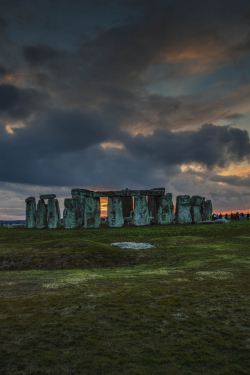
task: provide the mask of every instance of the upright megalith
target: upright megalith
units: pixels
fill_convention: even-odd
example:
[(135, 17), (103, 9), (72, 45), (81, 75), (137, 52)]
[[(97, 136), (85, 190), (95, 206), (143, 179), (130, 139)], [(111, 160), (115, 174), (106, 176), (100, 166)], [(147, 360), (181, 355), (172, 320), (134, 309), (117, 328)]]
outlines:
[(92, 196), (92, 192), (90, 190), (84, 189), (80, 189), (76, 188), (71, 190), (72, 198), (77, 200), (78, 208), (78, 215), (79, 227), (85, 226), (84, 225), (84, 212), (85, 202), (85, 198), (88, 197)]
[(67, 229), (74, 229), (82, 227), (79, 221), (79, 215), (78, 204), (77, 199), (67, 198), (64, 201), (64, 208), (65, 206), (63, 213), (63, 220), (64, 228)]
[(53, 229), (60, 228), (61, 226), (61, 220), (59, 204), (57, 199), (55, 199), (51, 198), (53, 199), (48, 199), (47, 204), (47, 224), (49, 229)]
[(109, 227), (122, 227), (124, 224), (123, 210), (123, 206), (122, 197), (109, 197), (108, 200), (108, 223)]
[(150, 217), (154, 217), (155, 219), (156, 213), (156, 198), (158, 197), (152, 196), (148, 196), (148, 205), (149, 215)]
[(99, 228), (101, 223), (100, 216), (100, 198), (86, 197), (84, 201), (84, 228)]
[(30, 229), (35, 228), (36, 228), (36, 201), (35, 197), (29, 197), (25, 200), (26, 204), (26, 222), (25, 227)]
[(198, 223), (202, 221), (202, 215), (205, 198), (200, 196), (199, 196), (195, 195), (197, 196), (192, 196), (191, 201), (191, 211), (192, 219), (193, 223)]
[(167, 224), (171, 224), (173, 220), (173, 215), (172, 210), (173, 212), (172, 193), (171, 195), (170, 193), (163, 196), (156, 197), (156, 204), (155, 223), (158, 224), (163, 225)]
[(212, 215), (213, 209), (211, 200), (205, 200), (207, 201), (203, 202), (202, 219), (204, 221), (210, 220), (211, 222), (212, 218)]
[(122, 205), (123, 217), (128, 217), (130, 216), (130, 212), (133, 211), (133, 197), (131, 196), (127, 196), (129, 197), (121, 197), (122, 201)]
[(181, 224), (183, 224), (192, 223), (191, 206), (191, 199), (189, 195), (180, 195), (176, 197), (176, 223)]
[(45, 203), (44, 199), (40, 199), (38, 202), (37, 206), (36, 215), (36, 228), (41, 229), (45, 229), (47, 226), (47, 206)]
[(148, 208), (148, 203), (146, 197), (147, 196), (141, 195), (136, 195), (138, 196), (134, 196), (134, 204), (133, 221), (133, 225), (138, 226), (149, 225), (150, 223), (149, 213)]

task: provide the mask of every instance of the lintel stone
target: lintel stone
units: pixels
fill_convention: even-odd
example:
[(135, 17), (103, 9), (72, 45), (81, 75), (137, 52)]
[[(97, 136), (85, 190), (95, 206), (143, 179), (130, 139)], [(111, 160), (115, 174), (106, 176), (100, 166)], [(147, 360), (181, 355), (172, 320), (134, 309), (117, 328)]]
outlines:
[(42, 200), (47, 199), (52, 199), (56, 198), (56, 195), (54, 194), (46, 194), (44, 195), (40, 195), (40, 199)]
[(136, 196), (161, 196), (165, 194), (165, 189), (163, 188), (158, 188), (160, 189), (142, 190), (131, 190), (129, 189), (117, 191), (101, 191), (93, 192), (93, 197), (108, 197), (119, 196), (123, 197)]

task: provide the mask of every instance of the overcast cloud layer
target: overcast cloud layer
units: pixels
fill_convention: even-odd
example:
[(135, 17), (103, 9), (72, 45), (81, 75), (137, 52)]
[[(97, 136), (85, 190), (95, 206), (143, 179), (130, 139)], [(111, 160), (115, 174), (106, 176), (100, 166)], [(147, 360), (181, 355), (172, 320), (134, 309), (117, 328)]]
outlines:
[(213, 201), (215, 211), (250, 210), (250, 168), (249, 164), (250, 144), (249, 140), (250, 122), (250, 6), (247, 0), (212, 0), (208, 2), (176, 0), (104, 0), (100, 1), (66, 0), (1, 0), (0, 8), (0, 219), (23, 218), (25, 197), (34, 195), (38, 198), (40, 193), (53, 192), (59, 196), (62, 210), (63, 198), (69, 196), (71, 187), (98, 189), (146, 188), (162, 186), (175, 197), (180, 194), (201, 195)]

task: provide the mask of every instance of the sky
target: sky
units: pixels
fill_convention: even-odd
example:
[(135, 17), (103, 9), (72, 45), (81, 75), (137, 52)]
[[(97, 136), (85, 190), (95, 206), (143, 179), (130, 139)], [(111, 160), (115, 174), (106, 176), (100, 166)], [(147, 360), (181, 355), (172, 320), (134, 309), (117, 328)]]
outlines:
[(249, 140), (250, 124), (250, 4), (248, 0), (214, 0), (204, 1), (197, 0), (83, 0), (1, 0), (0, 7), (0, 220), (25, 219), (25, 198), (48, 193), (56, 194), (63, 212), (63, 199), (70, 196), (71, 188), (84, 188), (93, 190), (146, 189), (165, 186), (167, 192), (172, 193), (174, 204), (177, 194), (200, 195), (212, 200), (214, 212), (250, 211), (250, 144)]

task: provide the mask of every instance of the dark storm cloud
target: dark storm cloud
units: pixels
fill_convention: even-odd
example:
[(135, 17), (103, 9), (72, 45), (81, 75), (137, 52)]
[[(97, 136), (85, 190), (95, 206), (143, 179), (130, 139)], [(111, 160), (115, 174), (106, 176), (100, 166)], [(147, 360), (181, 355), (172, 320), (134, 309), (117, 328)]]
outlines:
[[(214, 168), (221, 168), (233, 162), (240, 162), (249, 156), (249, 137), (246, 131), (226, 126), (217, 126), (209, 123), (219, 119), (230, 121), (248, 119), (241, 112), (244, 103), (249, 102), (250, 89), (247, 85), (249, 72), (237, 63), (247, 58), (249, 50), (249, 22), (243, 12), (249, 8), (248, 1), (231, 1), (213, 0), (206, 2), (175, 0), (142, 0), (65, 1), (45, 0), (36, 7), (36, 1), (3, 0), (0, 5), (3, 15), (2, 26), (5, 31), (1, 50), (0, 69), (1, 82), (0, 91), (0, 120), (3, 124), (0, 129), (0, 177), (2, 181), (52, 186), (79, 186), (97, 188), (150, 187), (169, 184), (169, 189), (185, 192), (188, 180), (190, 195), (195, 190), (194, 175), (189, 174), (189, 180), (180, 171), (180, 165), (193, 163), (208, 169), (209, 189), (219, 182), (217, 175), (212, 174)], [(9, 122), (23, 120), (24, 128), (13, 129), (14, 134), (7, 134), (4, 127)], [(226, 90), (216, 85), (219, 81), (227, 81)], [(100, 144), (107, 142), (114, 146), (103, 148)], [(221, 78), (225, 67), (232, 69)], [(197, 189), (206, 189), (203, 183), (197, 184)], [(240, 88), (238, 82), (241, 75), (244, 79)], [(231, 177), (231, 189), (237, 183)], [(223, 190), (225, 195), (234, 193)], [(246, 186), (247, 180), (240, 180)]]
[(236, 175), (230, 175), (226, 176), (222, 175), (215, 175), (210, 177), (210, 181), (225, 183), (231, 185), (235, 186), (248, 187), (249, 189), (250, 185), (250, 176), (246, 177), (244, 177)]
[(2, 65), (0, 65), (0, 78), (5, 76), (11, 72)]
[[(35, 182), (42, 184), (50, 179), (51, 183), (60, 185), (62, 181), (69, 183), (67, 175), (71, 175), (70, 169), (74, 170), (74, 164), (82, 163), (76, 154), (94, 145), (111, 138), (114, 131), (110, 125), (102, 122), (97, 116), (93, 116), (77, 111), (70, 111), (54, 110), (42, 115), (37, 119), (29, 122), (29, 127), (14, 129), (14, 134), (8, 134), (3, 127), (0, 130), (0, 166), (1, 164), (0, 180), (5, 181), (29, 183)], [(66, 164), (60, 166), (60, 175), (64, 169), (64, 173), (58, 179), (58, 170), (52, 169), (57, 160), (65, 156), (67, 158), (70, 153), (75, 154), (71, 165)], [(3, 162), (8, 154), (7, 163)]]
[(0, 87), (0, 117), (6, 120), (22, 120), (34, 114), (46, 104), (48, 100), (48, 96), (33, 89), (20, 89), (12, 85), (2, 84)]
[(244, 119), (246, 116), (243, 114), (237, 113), (233, 113), (233, 114), (225, 116), (224, 119), (229, 120), (237, 120)]
[(43, 65), (44, 62), (49, 63), (58, 56), (58, 54), (56, 50), (50, 47), (42, 45), (37, 45), (39, 46), (27, 46), (23, 47), (23, 53), (25, 60), (31, 65), (29, 66), (34, 66)]
[(0, 33), (4, 30), (6, 29), (9, 24), (9, 23), (6, 19), (1, 16), (0, 17)]
[(224, 167), (229, 163), (233, 161), (240, 161), (249, 156), (250, 152), (249, 132), (236, 128), (232, 128), (228, 126), (216, 126), (212, 124), (205, 124), (197, 131), (192, 131), (173, 132), (166, 130), (155, 130), (154, 133), (146, 136), (139, 134), (133, 138), (129, 139), (125, 141), (126, 146), (131, 153), (137, 158), (147, 160), (153, 160), (167, 165), (176, 164), (188, 164), (194, 162), (205, 166), (210, 169), (216, 166)]

